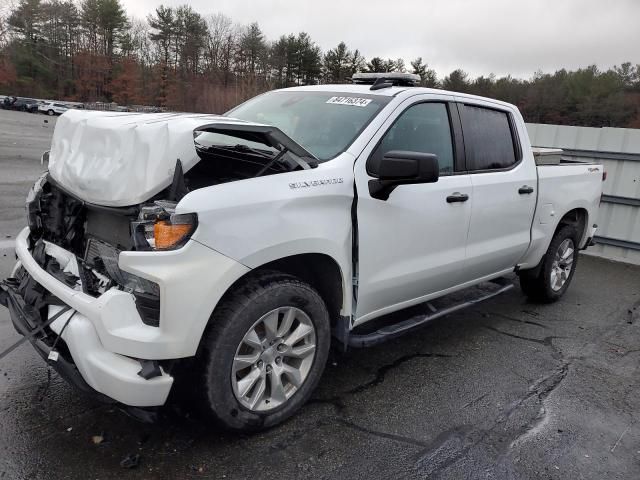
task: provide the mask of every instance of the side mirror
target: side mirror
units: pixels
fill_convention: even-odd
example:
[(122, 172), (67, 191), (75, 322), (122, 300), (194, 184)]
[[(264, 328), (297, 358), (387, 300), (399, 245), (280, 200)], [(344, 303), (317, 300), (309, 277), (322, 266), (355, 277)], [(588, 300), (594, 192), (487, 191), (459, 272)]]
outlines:
[(437, 155), (428, 153), (405, 151), (390, 151), (385, 154), (380, 163), (379, 167), (378, 178), (369, 181), (369, 189), (370, 195), (374, 198), (382, 200), (387, 200), (391, 192), (399, 185), (408, 184), (435, 183), (439, 178), (439, 167)]

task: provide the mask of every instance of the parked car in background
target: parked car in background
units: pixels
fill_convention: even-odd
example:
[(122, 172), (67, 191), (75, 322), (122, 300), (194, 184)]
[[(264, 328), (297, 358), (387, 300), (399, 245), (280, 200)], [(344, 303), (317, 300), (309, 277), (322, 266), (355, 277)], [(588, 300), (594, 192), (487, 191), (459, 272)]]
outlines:
[(53, 102), (49, 102), (42, 104), (38, 107), (38, 111), (46, 114), (50, 116), (60, 115), (66, 112), (70, 108), (66, 105), (61, 103)]
[(36, 113), (38, 110), (38, 100), (32, 98), (16, 97), (9, 96), (4, 99), (2, 103), (2, 108), (5, 109), (21, 111), (32, 113)]
[(84, 103), (78, 102), (65, 102), (65, 104), (68, 108), (73, 109), (79, 109), (83, 110), (87, 108), (86, 107)]
[(29, 99), (32, 100), (28, 102), (25, 104), (25, 108), (21, 111), (28, 111), (26, 112), (37, 114), (39, 106), (43, 103), (39, 100), (35, 100)]

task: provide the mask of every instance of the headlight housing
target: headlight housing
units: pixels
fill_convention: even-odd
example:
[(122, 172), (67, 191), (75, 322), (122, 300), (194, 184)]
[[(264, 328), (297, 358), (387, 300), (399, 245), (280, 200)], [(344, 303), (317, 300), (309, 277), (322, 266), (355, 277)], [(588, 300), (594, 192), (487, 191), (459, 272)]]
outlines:
[(142, 207), (137, 221), (132, 222), (132, 228), (134, 243), (136, 250), (154, 250), (159, 251), (174, 250), (184, 246), (195, 231), (198, 223), (197, 214), (193, 213), (181, 214), (174, 213), (175, 205), (168, 202), (156, 202), (151, 206)]

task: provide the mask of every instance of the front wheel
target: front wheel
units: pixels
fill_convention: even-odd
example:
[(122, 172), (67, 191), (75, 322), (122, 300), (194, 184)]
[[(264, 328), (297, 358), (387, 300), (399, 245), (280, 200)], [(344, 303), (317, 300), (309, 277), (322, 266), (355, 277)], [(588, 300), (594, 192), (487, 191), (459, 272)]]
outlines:
[(555, 302), (563, 296), (570, 284), (574, 274), (578, 259), (578, 235), (575, 228), (567, 225), (556, 232), (543, 259), (537, 274), (526, 271), (520, 272), (520, 284), (523, 291), (531, 300), (547, 303)]
[(203, 340), (201, 359), (203, 363), (203, 398), (205, 408), (222, 427), (240, 431), (254, 431), (270, 427), (282, 422), (295, 413), (307, 400), (319, 382), (328, 355), (330, 340), (329, 316), (323, 300), (314, 289), (295, 277), (275, 272), (268, 272), (251, 279), (231, 293), (212, 316), (210, 329)]

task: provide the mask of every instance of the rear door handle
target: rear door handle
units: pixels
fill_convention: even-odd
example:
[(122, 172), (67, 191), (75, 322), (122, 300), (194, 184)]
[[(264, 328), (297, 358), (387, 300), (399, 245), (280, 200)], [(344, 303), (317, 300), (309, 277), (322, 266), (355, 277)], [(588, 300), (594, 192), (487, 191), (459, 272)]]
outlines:
[(447, 203), (457, 203), (466, 202), (469, 198), (468, 194), (463, 194), (459, 192), (456, 192), (451, 195), (447, 197), (446, 198)]
[(518, 191), (519, 194), (530, 194), (534, 192), (534, 188), (526, 185), (523, 185)]

